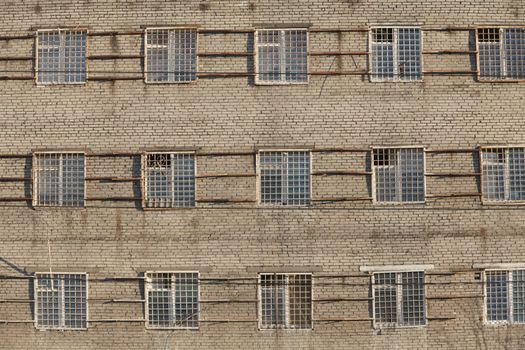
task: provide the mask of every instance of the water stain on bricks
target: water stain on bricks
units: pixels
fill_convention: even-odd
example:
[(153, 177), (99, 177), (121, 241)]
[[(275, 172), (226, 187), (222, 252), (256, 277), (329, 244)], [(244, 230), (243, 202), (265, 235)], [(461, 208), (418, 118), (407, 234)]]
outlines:
[(113, 52), (118, 52), (119, 48), (119, 46), (118, 39), (116, 35), (112, 35), (110, 41), (111, 48)]
[(253, 0), (251, 2), (250, 0), (248, 7), (249, 5), (249, 10), (253, 11), (256, 10), (257, 4), (256, 6), (256, 2), (257, 1)]
[(34, 7), (34, 12), (38, 14), (40, 14), (42, 10), (42, 6), (41, 8), (40, 4), (37, 3)]
[(210, 8), (210, 4), (206, 2), (201, 2), (199, 5), (199, 9), (202, 11), (206, 11)]

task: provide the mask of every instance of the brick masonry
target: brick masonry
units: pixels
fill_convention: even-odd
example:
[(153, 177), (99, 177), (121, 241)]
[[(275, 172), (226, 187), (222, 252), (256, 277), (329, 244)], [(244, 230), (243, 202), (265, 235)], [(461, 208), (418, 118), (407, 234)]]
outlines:
[[(195, 209), (164, 211), (141, 211), (140, 201), (88, 201), (87, 209), (33, 208), (26, 202), (2, 202), (0, 209), (0, 276), (24, 277), (49, 268), (49, 245), (53, 271), (89, 272), (90, 322), (88, 331), (38, 331), (33, 325), (31, 278), (0, 279), (0, 321), (1, 349), (233, 349), (524, 349), (524, 325), (488, 326), (483, 323), (483, 291), (472, 265), (478, 263), (525, 263), (525, 215), (521, 206), (482, 206), (479, 197), (429, 198), (424, 205), (374, 205), (370, 201), (317, 203), (305, 208), (259, 208), (256, 203), (220, 204), (199, 203)], [(433, 149), (458, 148), (474, 150), (479, 145), (525, 144), (523, 84), (479, 84), (472, 75), (426, 75), (421, 83), (371, 83), (362, 76), (311, 76), (308, 85), (282, 86), (255, 86), (250, 78), (202, 78), (189, 85), (147, 85), (140, 81), (89, 82), (78, 86), (38, 86), (27, 80), (0, 80), (0, 154), (25, 154), (44, 149), (84, 149), (89, 153), (123, 151), (136, 154), (147, 149), (193, 149), (199, 152), (251, 151), (263, 147), (312, 148), (418, 145)], [(93, 31), (139, 31), (153, 25), (196, 25), (201, 28), (239, 29), (278, 26), (325, 28), (363, 28), (376, 24), (419, 24), (424, 28), (485, 25), (524, 25), (525, 15), (521, 1), (427, 1), (309, 0), (139, 1), (91, 0), (48, 3), (31, 0), (22, 2), (4, 1), (0, 6), (0, 36), (27, 35), (40, 28), (83, 27)], [(436, 270), (455, 273), (427, 276), (427, 306), (428, 326), (418, 328), (373, 330), (368, 301), (315, 302), (313, 319), (355, 319), (343, 322), (315, 321), (313, 331), (258, 331), (255, 271), (267, 268), (310, 271), (319, 276), (348, 275), (357, 277), (314, 278), (314, 299), (369, 298), (369, 278), (357, 276), (362, 265), (433, 264)], [(134, 277), (155, 270), (200, 270), (202, 278), (254, 278), (245, 284), (202, 284), (201, 300), (242, 299), (242, 303), (202, 303), (201, 320), (227, 320), (244, 322), (202, 322), (198, 331), (146, 331), (143, 322), (123, 322), (144, 318), (142, 303), (111, 303), (110, 299), (143, 299), (143, 284)], [(256, 177), (240, 178), (209, 178), (197, 180), (197, 198), (256, 199)], [(312, 190), (313, 198), (371, 196), (370, 182), (366, 176), (314, 176)], [(112, 157), (87, 156), (87, 176), (140, 177), (139, 155)], [(367, 51), (367, 33), (310, 33), (310, 51)], [(255, 173), (254, 155), (197, 156), (198, 173)], [(141, 35), (90, 36), (90, 55), (134, 55), (142, 53)], [(427, 172), (480, 172), (476, 153), (427, 153)], [(312, 154), (312, 170), (370, 170), (370, 159), (362, 152)], [(424, 31), (424, 50), (474, 50), (474, 31)], [(252, 34), (199, 34), (199, 52), (253, 50)], [(427, 194), (468, 193), (481, 191), (476, 177), (431, 177), (427, 179)], [(140, 197), (140, 182), (89, 181), (86, 197)], [(346, 71), (367, 69), (364, 56), (318, 56), (310, 59), (310, 71)], [(253, 72), (252, 57), (199, 57), (199, 71)], [(475, 59), (466, 55), (424, 55), (424, 70), (475, 70)], [(119, 76), (116, 71), (131, 71), (141, 77), (141, 59), (90, 61), (90, 76)], [(31, 158), (0, 158), (0, 177), (31, 177)], [(0, 40), (0, 56), (33, 56), (34, 40)], [(0, 182), (0, 197), (31, 197), (31, 183), (27, 182)], [(22, 70), (1, 76), (29, 76), (33, 61), (0, 61), (0, 70)], [(111, 277), (132, 277), (128, 280), (104, 280)], [(96, 322), (114, 318), (120, 322)]]

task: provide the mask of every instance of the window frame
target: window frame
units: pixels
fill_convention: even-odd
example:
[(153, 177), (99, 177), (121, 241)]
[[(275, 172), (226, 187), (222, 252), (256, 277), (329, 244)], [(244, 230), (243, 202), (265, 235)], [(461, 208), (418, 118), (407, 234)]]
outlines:
[[(400, 24), (391, 25), (385, 24), (371, 25), (368, 30), (368, 54), (369, 76), (370, 82), (377, 83), (414, 83), (423, 82), (424, 78), (424, 57), (423, 53), (424, 49), (424, 32), (421, 24), (399, 25)], [(399, 52), (398, 47), (399, 29), (419, 29), (420, 35), (420, 50), (419, 54), (421, 71), (420, 73), (420, 77), (416, 79), (401, 79), (399, 72), (399, 61), (398, 63)], [(389, 78), (375, 77), (373, 71), (373, 35), (372, 33), (374, 29), (393, 29), (393, 71), (394, 77), (390, 79)]]
[[(257, 170), (256, 174), (257, 180), (256, 192), (257, 200), (258, 207), (307, 207), (312, 205), (312, 197), (313, 191), (312, 174), (313, 170), (312, 166), (313, 162), (312, 155), (313, 153), (311, 149), (283, 149), (279, 148), (277, 149), (266, 148), (257, 150), (256, 155), (256, 166)], [(271, 203), (264, 203), (261, 198), (262, 190), (261, 182), (262, 180), (260, 154), (266, 152), (279, 152), (283, 153), (296, 152), (301, 152), (308, 153), (309, 157), (309, 189), (308, 193), (309, 197), (308, 203), (300, 204), (293, 204)]]
[[(36, 151), (32, 153), (32, 206), (36, 208), (46, 208), (44, 207), (58, 208), (81, 209), (86, 208), (87, 186), (86, 176), (87, 160), (87, 153), (84, 151), (67, 150), (65, 151), (58, 150), (56, 151)], [(63, 202), (63, 198), (58, 199), (59, 204), (45, 204), (39, 204), (38, 197), (39, 192), (38, 179), (38, 173), (40, 169), (38, 165), (38, 156), (44, 154), (57, 154), (61, 155), (70, 154), (79, 154), (83, 155), (84, 160), (83, 175), (83, 185), (84, 189), (82, 204), (78, 206), (69, 206), (60, 204), (61, 203)], [(64, 167), (63, 166), (63, 161), (61, 157), (60, 164), (60, 168)], [(60, 176), (58, 181), (63, 182), (63, 180)]]
[[(499, 83), (518, 82), (525, 81), (525, 71), (523, 78), (516, 78), (506, 77), (508, 63), (506, 57), (504, 43), (504, 30), (509, 29), (525, 29), (525, 26), (499, 25), (484, 25), (475, 27), (474, 33), (475, 37), (476, 61), (476, 78), (477, 82), (484, 83)], [(480, 52), (479, 31), (485, 29), (498, 29), (500, 37), (499, 48), (501, 66), (500, 69), (500, 76), (496, 78), (484, 77), (481, 76), (480, 56)]]
[[(502, 146), (498, 145), (492, 146), (480, 146), (479, 149), (480, 155), (479, 159), (480, 163), (480, 171), (481, 175), (480, 178), (481, 200), (482, 205), (504, 205), (508, 206), (515, 205), (522, 206), (520, 205), (525, 205), (525, 200), (514, 200), (506, 198), (502, 200), (495, 200), (486, 198), (484, 189), (485, 185), (485, 175), (484, 166), (486, 161), (485, 158), (485, 154), (486, 150), (492, 150), (501, 149), (505, 150), (505, 162), (503, 163), (504, 169), (503, 168), (504, 184), (504, 197), (510, 197), (511, 194), (507, 195), (510, 191), (510, 183), (509, 154), (508, 149), (522, 149), (525, 153), (525, 145), (508, 145)], [(525, 172), (524, 175), (525, 178)]]
[[(33, 308), (34, 318), (34, 325), (36, 329), (48, 331), (62, 330), (63, 331), (84, 331), (88, 330), (90, 321), (89, 320), (89, 274), (86, 272), (51, 272), (35, 272), (33, 282), (34, 303)], [(85, 287), (85, 304), (86, 316), (85, 327), (77, 328), (66, 327), (65, 325), (61, 324), (60, 327), (43, 327), (38, 325), (39, 308), (38, 285), (38, 275), (85, 275), (86, 286)], [(62, 297), (61, 307), (60, 311), (63, 316), (65, 312), (65, 298)], [(62, 284), (60, 292), (63, 297), (64, 294), (64, 284)], [(65, 317), (62, 317), (62, 323), (65, 319)]]
[[(415, 205), (426, 204), (427, 192), (426, 169), (426, 158), (427, 148), (424, 146), (418, 145), (420, 146), (371, 146), (371, 161), (372, 177), (371, 186), (373, 194), (372, 199), (373, 204), (380, 205)], [(376, 178), (377, 174), (376, 166), (374, 164), (374, 152), (378, 150), (395, 150), (399, 151), (403, 149), (420, 149), (423, 154), (423, 201), (402, 201), (398, 200), (394, 201), (379, 201), (377, 194), (377, 182)], [(396, 191), (400, 185), (402, 177), (397, 178), (397, 169), (396, 171)], [(399, 167), (399, 164), (396, 166)]]
[[(314, 329), (314, 276), (312, 272), (259, 272), (257, 279), (258, 284), (257, 292), (258, 304), (257, 308), (258, 316), (258, 330), (261, 331), (289, 330), (296, 331), (310, 331)], [(261, 278), (263, 275), (276, 276), (285, 276), (285, 298), (284, 302), (285, 316), (284, 318), (285, 324), (281, 325), (274, 324), (267, 326), (263, 326), (262, 308), (263, 304), (262, 293), (262, 283)], [(289, 277), (292, 275), (309, 275), (311, 283), (310, 286), (310, 324), (308, 328), (298, 328), (290, 326), (290, 303), (289, 301), (290, 297), (288, 288), (289, 284)]]
[[(254, 31), (254, 49), (253, 53), (254, 57), (254, 66), (255, 77), (254, 81), (255, 85), (265, 86), (278, 85), (308, 85), (310, 78), (310, 32), (308, 28), (302, 27), (298, 27), (296, 28), (259, 28)], [(306, 81), (288, 81), (284, 79), (285, 75), (283, 72), (283, 55), (281, 55), (282, 46), (282, 42), (279, 43), (279, 52), (281, 56), (279, 65), (280, 69), (280, 80), (276, 81), (261, 80), (259, 77), (259, 45), (268, 45), (266, 44), (259, 44), (258, 33), (264, 31), (279, 31), (281, 36), (287, 31), (306, 31), (306, 74)], [(284, 69), (286, 69), (286, 65), (284, 65)]]
[[(89, 80), (89, 55), (90, 51), (89, 38), (89, 31), (86, 27), (76, 28), (67, 28), (44, 28), (36, 30), (35, 35), (35, 49), (34, 56), (35, 60), (34, 65), (34, 77), (33, 77), (35, 84), (40, 85), (85, 85)], [(55, 81), (47, 82), (39, 81), (39, 72), (38, 68), (40, 59), (39, 54), (40, 43), (39, 40), (39, 34), (47, 32), (48, 33), (58, 32), (59, 36), (63, 32), (68, 32), (66, 31), (85, 32), (86, 34), (86, 46), (85, 50), (86, 52), (85, 75), (85, 81), (66, 82), (68, 81)], [(61, 38), (60, 40), (60, 46), (64, 45), (63, 44)], [(65, 70), (63, 74), (67, 74)]]
[[(153, 84), (151, 85), (160, 84), (193, 84), (197, 82), (199, 78), (199, 36), (198, 27), (194, 26), (167, 26), (163, 27), (148, 27), (144, 29), (143, 37), (144, 45), (144, 51), (143, 74), (143, 82), (146, 84)], [(168, 80), (164, 81), (150, 81), (148, 78), (148, 49), (149, 47), (147, 43), (148, 36), (148, 32), (153, 30), (165, 30), (169, 31), (174, 30), (194, 30), (196, 35), (195, 46), (195, 80), (172, 81)], [(169, 42), (168, 44), (168, 52), (169, 50)]]
[[(491, 326), (514, 325), (525, 325), (525, 321), (523, 322), (516, 322), (513, 317), (514, 315), (513, 305), (514, 301), (513, 294), (514, 290), (513, 277), (513, 272), (518, 271), (525, 271), (525, 266), (520, 268), (519, 267), (507, 268), (488, 268), (484, 269), (482, 273), (483, 305), (483, 320), (484, 324)], [(488, 309), (487, 304), (488, 296), (487, 289), (488, 285), (487, 280), (487, 272), (493, 272), (504, 272), (507, 276), (507, 281), (508, 285), (507, 290), (507, 302), (508, 300), (507, 309), (507, 320), (494, 321), (488, 320)]]
[[(146, 271), (144, 274), (144, 290), (145, 300), (144, 304), (145, 322), (145, 328), (153, 330), (199, 330), (201, 322), (201, 291), (201, 276), (199, 271), (191, 270), (185, 270), (183, 271)], [(197, 274), (197, 294), (198, 298), (197, 305), (197, 326), (195, 327), (174, 326), (166, 327), (153, 326), (149, 324), (149, 294), (148, 294), (151, 290), (151, 282), (147, 280), (149, 274), (169, 274), (173, 275), (178, 274)], [(175, 287), (176, 283), (174, 278), (172, 278), (171, 289), (173, 296), (171, 303), (173, 304), (173, 313), (176, 314), (175, 299)]]
[[(417, 328), (426, 327), (428, 324), (428, 317), (427, 313), (428, 309), (427, 300), (426, 280), (427, 276), (426, 270), (418, 268), (420, 269), (384, 269), (379, 269), (376, 271), (370, 271), (370, 280), (372, 289), (371, 293), (372, 297), (372, 309), (373, 327), (374, 329), (395, 328)], [(424, 322), (419, 325), (402, 325), (403, 315), (402, 308), (403, 306), (402, 273), (423, 273), (423, 288), (422, 288), (424, 296), (423, 309), (423, 314)], [(375, 284), (375, 274), (395, 274), (396, 284), (396, 323), (385, 323), (379, 322), (376, 318), (376, 306), (375, 293), (377, 288)]]
[[(146, 151), (141, 154), (141, 198), (142, 196), (141, 204), (143, 210), (177, 210), (192, 209), (197, 207), (197, 156), (195, 151)], [(189, 207), (180, 206), (160, 207), (147, 207), (148, 196), (147, 165), (147, 156), (156, 154), (160, 154), (175, 155), (179, 154), (184, 155), (193, 155), (194, 171), (194, 205)], [(172, 195), (176, 192), (174, 191)]]

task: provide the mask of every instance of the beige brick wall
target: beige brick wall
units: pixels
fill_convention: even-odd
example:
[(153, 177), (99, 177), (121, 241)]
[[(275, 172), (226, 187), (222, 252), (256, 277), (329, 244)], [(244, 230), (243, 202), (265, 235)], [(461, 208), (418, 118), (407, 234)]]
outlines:
[[(314, 202), (309, 208), (263, 208), (256, 204), (256, 176), (242, 177), (209, 177), (197, 179), (197, 198), (244, 199), (245, 203), (197, 203), (196, 208), (166, 211), (141, 210), (139, 181), (87, 181), (86, 198), (135, 197), (135, 201), (88, 200), (86, 209), (32, 208), (29, 202), (0, 200), (0, 349), (429, 349), (524, 349), (524, 325), (492, 327), (483, 324), (483, 289), (471, 265), (478, 263), (525, 263), (525, 215), (522, 206), (482, 206), (479, 197), (430, 198), (422, 205), (375, 205), (369, 200), (341, 202)], [(86, 177), (140, 177), (140, 152), (158, 149), (195, 149), (198, 174), (224, 173), (255, 174), (255, 154), (212, 156), (198, 155), (207, 152), (252, 152), (260, 148), (368, 148), (372, 146), (417, 145), (431, 149), (462, 148), (472, 153), (426, 153), (426, 173), (480, 173), (477, 146), (489, 144), (525, 144), (523, 84), (481, 84), (471, 75), (425, 75), (421, 83), (373, 83), (361, 75), (310, 76), (309, 85), (283, 86), (255, 86), (251, 77), (200, 78), (194, 84), (148, 85), (138, 81), (91, 82), (78, 86), (38, 86), (29, 80), (0, 80), (0, 154), (25, 154), (44, 149), (82, 149), (87, 151)], [(521, 1), (370, 1), (334, 0), (115, 1), (89, 0), (47, 3), (33, 0), (0, 4), (0, 37), (31, 34), (36, 28), (85, 27), (92, 31), (141, 31), (145, 26), (186, 24), (205, 29), (249, 29), (275, 25), (320, 28), (364, 28), (377, 24), (419, 24), (424, 28), (496, 24), (524, 25), (525, 15)], [(418, 328), (373, 330), (368, 276), (359, 274), (360, 265), (433, 264), (439, 274), (427, 275), (427, 326)], [(201, 322), (199, 331), (146, 331), (144, 322), (142, 273), (159, 270), (201, 270)], [(263, 267), (314, 272), (314, 329), (258, 331), (256, 271)], [(49, 270), (50, 252), (53, 271), (89, 272), (90, 322), (88, 331), (39, 331), (34, 328), (32, 272)], [(312, 175), (312, 197), (371, 197), (371, 175)], [(0, 158), (0, 178), (27, 178), (0, 182), (0, 198), (31, 197), (31, 158)], [(312, 152), (312, 171), (372, 171), (369, 152)], [(310, 52), (367, 51), (366, 33), (310, 33)], [(144, 53), (141, 35), (89, 36), (90, 55), (135, 55)], [(473, 31), (423, 31), (424, 51), (474, 50)], [(253, 35), (244, 33), (199, 34), (199, 52), (253, 51)], [(475, 193), (481, 191), (477, 176), (428, 176), (427, 194)], [(367, 69), (366, 55), (349, 56), (310, 56), (310, 71), (355, 71)], [(253, 57), (199, 57), (199, 72), (253, 72)], [(143, 76), (141, 59), (89, 61), (90, 76), (125, 76), (115, 72), (128, 71), (130, 76)], [(424, 54), (424, 70), (475, 70), (473, 56), (462, 54)], [(34, 39), (0, 40), (0, 57), (32, 57)], [(0, 61), (0, 72), (0, 76), (31, 76), (32, 60)], [(97, 156), (95, 153), (130, 152), (120, 156)], [(136, 300), (118, 303), (113, 299)], [(228, 298), (237, 302), (217, 302)]]

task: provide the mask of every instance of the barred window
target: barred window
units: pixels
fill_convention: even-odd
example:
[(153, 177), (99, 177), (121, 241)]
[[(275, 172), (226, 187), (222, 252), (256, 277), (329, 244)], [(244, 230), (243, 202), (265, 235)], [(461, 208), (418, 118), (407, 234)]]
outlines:
[(525, 270), (490, 270), (485, 272), (485, 315), (487, 323), (525, 323)]
[(289, 29), (287, 30), (260, 30), (256, 32), (257, 73), (256, 76), (256, 83), (261, 84), (304, 83), (308, 81), (308, 32), (304, 29)]
[(310, 203), (310, 153), (305, 151), (291, 151), (287, 152), (259, 152), (260, 179), (260, 200), (262, 204), (291, 205), (305, 205)]
[(147, 327), (151, 328), (192, 329), (197, 329), (199, 326), (199, 274), (196, 272), (154, 272), (150, 273), (146, 273), (146, 292), (147, 304), (146, 311)]
[(195, 81), (197, 78), (197, 30), (185, 28), (178, 29), (172, 28), (153, 28), (145, 30), (146, 54), (146, 68), (145, 81), (151, 83), (179, 83)]
[(425, 295), (424, 280), (424, 272), (419, 271), (417, 272), (398, 272), (374, 273), (373, 279), (374, 327), (413, 326), (426, 325)]
[(525, 28), (482, 28), (477, 31), (478, 54), (479, 70), (479, 78), (483, 80), (514, 79), (525, 79)]
[(372, 28), (370, 33), (371, 71), (371, 81), (415, 81), (422, 79), (422, 60), (421, 37), (421, 32), (420, 28), (412, 27), (401, 28), (393, 27), (382, 27), (378, 28)]
[(79, 207), (84, 206), (84, 191), (85, 185), (84, 181), (85, 175), (85, 156), (81, 153), (36, 153), (34, 156), (34, 166), (35, 176), (34, 185), (33, 204), (40, 206), (60, 206)]
[(63, 83), (82, 83), (86, 82), (87, 74), (87, 61), (86, 57), (87, 49), (87, 31), (83, 30), (62, 30), (39, 30), (37, 33), (37, 73), (37, 82), (42, 84)]
[(487, 201), (521, 201), (525, 200), (525, 148), (484, 148), (482, 151), (483, 175), (483, 199)]
[(259, 274), (259, 292), (260, 316), (259, 325), (260, 329), (286, 328), (293, 329), (310, 329), (312, 326), (312, 274)]
[(150, 208), (162, 208), (191, 207), (195, 207), (195, 158), (193, 153), (151, 153), (145, 155), (145, 207)]
[(36, 327), (43, 329), (87, 329), (87, 275), (83, 273), (66, 274), (46, 273), (44, 274), (36, 274), (35, 285), (35, 294), (36, 298), (35, 307)]
[(378, 148), (373, 150), (373, 165), (375, 180), (375, 198), (377, 202), (425, 202), (425, 196), (424, 152), (423, 148)]

